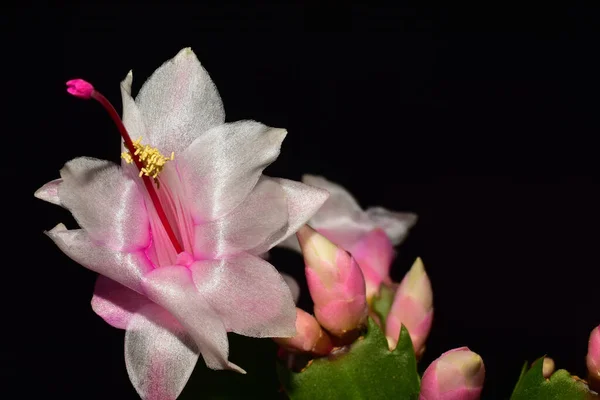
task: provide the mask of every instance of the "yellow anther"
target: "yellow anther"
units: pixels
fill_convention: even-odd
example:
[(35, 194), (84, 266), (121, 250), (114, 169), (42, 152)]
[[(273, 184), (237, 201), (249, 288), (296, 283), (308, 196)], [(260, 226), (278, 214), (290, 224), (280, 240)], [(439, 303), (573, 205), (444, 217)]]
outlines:
[(127, 163), (133, 163), (133, 156), (137, 156), (143, 166), (140, 170), (139, 174), (140, 178), (144, 175), (148, 176), (154, 179), (158, 185), (158, 181), (157, 179), (158, 175), (162, 170), (167, 161), (171, 161), (174, 160), (174, 152), (171, 153), (170, 157), (164, 157), (158, 150), (147, 145), (142, 145), (141, 142), (142, 138), (141, 137), (134, 141), (133, 144), (135, 151), (133, 155), (129, 152), (122, 153), (121, 156)]

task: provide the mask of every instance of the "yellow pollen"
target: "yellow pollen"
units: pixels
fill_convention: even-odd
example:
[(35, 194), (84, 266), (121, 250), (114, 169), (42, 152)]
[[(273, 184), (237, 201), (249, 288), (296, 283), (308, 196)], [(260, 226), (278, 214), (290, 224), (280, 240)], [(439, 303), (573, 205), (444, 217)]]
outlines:
[(140, 170), (139, 176), (141, 177), (145, 175), (154, 179), (158, 185), (157, 177), (164, 167), (167, 161), (172, 161), (174, 158), (174, 152), (171, 153), (170, 158), (164, 156), (155, 148), (146, 145), (142, 145), (141, 142), (142, 138), (141, 137), (134, 141), (133, 144), (135, 151), (133, 155), (129, 152), (122, 153), (121, 156), (127, 163), (133, 163), (133, 156), (137, 156), (143, 166)]

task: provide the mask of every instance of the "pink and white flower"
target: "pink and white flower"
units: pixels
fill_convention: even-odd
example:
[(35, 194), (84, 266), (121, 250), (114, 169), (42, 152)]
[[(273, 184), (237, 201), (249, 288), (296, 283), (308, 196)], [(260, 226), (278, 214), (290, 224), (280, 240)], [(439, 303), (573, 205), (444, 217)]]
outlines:
[[(290, 337), (295, 335), (296, 310), (289, 288), (275, 268), (259, 256), (297, 231), (327, 199), (326, 191), (296, 182), (264, 176), (262, 170), (277, 158), (286, 130), (270, 128), (255, 121), (226, 122), (222, 102), (214, 84), (191, 50), (184, 49), (154, 72), (134, 100), (131, 95), (132, 73), (122, 83), (123, 115), (121, 124), (114, 109), (103, 96), (80, 80), (70, 81), (69, 92), (77, 96), (96, 99), (106, 107), (117, 124), (125, 141), (124, 148), (130, 150), (121, 166), (108, 161), (84, 157), (69, 161), (60, 172), (60, 179), (49, 182), (36, 192), (36, 197), (67, 208), (81, 227), (70, 231), (61, 223), (46, 234), (72, 259), (99, 274), (92, 302), (93, 310), (114, 327), (125, 329), (125, 360), (130, 379), (143, 399), (175, 399), (184, 387), (200, 354), (209, 368), (244, 371), (228, 361), (227, 331), (254, 337)], [(146, 145), (131, 140), (127, 133), (136, 138), (140, 136)]]

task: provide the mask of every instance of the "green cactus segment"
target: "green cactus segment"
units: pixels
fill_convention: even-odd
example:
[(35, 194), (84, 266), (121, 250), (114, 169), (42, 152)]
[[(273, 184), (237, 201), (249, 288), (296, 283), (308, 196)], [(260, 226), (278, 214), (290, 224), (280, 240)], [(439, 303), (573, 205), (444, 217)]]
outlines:
[(511, 396), (511, 400), (577, 400), (592, 399), (591, 394), (588, 389), (587, 385), (573, 377), (565, 370), (558, 370), (551, 375), (549, 379), (545, 379), (542, 374), (543, 361), (543, 357), (533, 363), (532, 367), (528, 370), (523, 369), (521, 376)]
[(386, 338), (377, 324), (369, 317), (367, 333), (356, 341), (348, 350), (342, 353), (315, 360), (300, 372), (295, 373), (278, 363), (278, 376), (291, 400), (370, 399), (417, 399), (420, 387), (420, 379), (417, 372), (417, 364), (411, 340), (407, 330), (402, 327), (397, 347), (393, 351), (389, 351)]

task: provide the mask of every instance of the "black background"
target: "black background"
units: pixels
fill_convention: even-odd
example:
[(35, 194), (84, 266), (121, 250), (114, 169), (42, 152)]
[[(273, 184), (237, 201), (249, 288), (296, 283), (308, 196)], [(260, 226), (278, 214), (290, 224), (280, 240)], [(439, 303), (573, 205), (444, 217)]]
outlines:
[[(69, 212), (33, 198), (33, 191), (56, 176), (65, 161), (83, 155), (118, 161), (119, 139), (112, 123), (98, 104), (73, 99), (64, 92), (64, 81), (77, 76), (89, 80), (120, 108), (119, 81), (133, 68), (135, 92), (154, 69), (184, 47), (191, 46), (219, 88), (229, 121), (249, 118), (289, 130), (279, 158), (267, 171), (270, 175), (298, 179), (304, 173), (320, 174), (347, 187), (364, 206), (373, 205), (417, 213), (420, 218), (395, 260), (393, 275), (399, 281), (416, 256), (422, 256), (433, 283), (436, 314), (423, 365), (447, 349), (466, 345), (483, 356), (487, 371), (484, 398), (508, 398), (523, 362), (550, 354), (560, 367), (584, 377), (587, 338), (592, 328), (600, 323), (598, 248), (599, 200), (597, 158), (598, 111), (600, 87), (598, 53), (599, 13), (589, 2), (567, 6), (446, 8), (431, 9), (394, 6), (233, 5), (157, 6), (29, 4), (25, 2), (2, 13), (4, 104), (2, 181), (4, 185), (4, 273), (2, 295), (3, 329), (9, 336), (2, 348), (2, 375), (18, 399), (38, 391), (66, 398), (137, 398), (126, 374), (123, 359), (123, 332), (108, 326), (89, 309), (95, 276), (63, 255), (42, 233), (61, 221), (74, 228)], [(302, 271), (300, 258), (275, 250), (272, 262), (288, 271)]]

